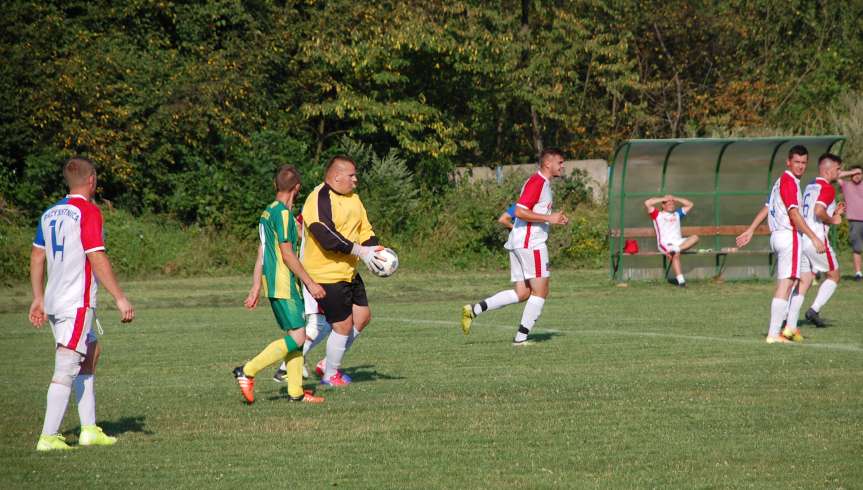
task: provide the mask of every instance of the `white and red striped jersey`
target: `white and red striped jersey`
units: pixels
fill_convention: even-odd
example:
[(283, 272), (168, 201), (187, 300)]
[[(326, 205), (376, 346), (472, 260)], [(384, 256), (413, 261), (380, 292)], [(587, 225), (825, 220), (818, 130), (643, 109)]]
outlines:
[(678, 208), (672, 213), (661, 211), (656, 208), (652, 208), (650, 214), (656, 234), (658, 245), (663, 252), (667, 252), (665, 244), (672, 243), (676, 243), (682, 240), (681, 229), (681, 220), (686, 214), (682, 208)]
[[(543, 176), (541, 172), (537, 172), (528, 179), (523, 186), (516, 206), (526, 209), (538, 214), (549, 215), (552, 211), (553, 194), (550, 180)], [(550, 225), (546, 222), (528, 222), (516, 217), (505, 248), (511, 250), (519, 248), (534, 248), (545, 243), (547, 239)]]
[(784, 230), (797, 231), (789, 219), (789, 211), (793, 208), (798, 207), (802, 200), (799, 180), (790, 171), (786, 170), (775, 183), (772, 189), (768, 200), (766, 204), (769, 210), (768, 221), (771, 232)]
[(44, 212), (40, 218), (33, 245), (46, 251), (48, 279), (45, 294), (44, 306), (46, 314), (58, 316), (75, 313), (78, 308), (96, 307), (97, 283), (86, 254), (106, 249), (104, 245), (102, 216), (98, 207), (80, 195), (68, 195)]
[(822, 240), (826, 238), (829, 232), (829, 224), (821, 221), (815, 214), (815, 209), (818, 204), (824, 205), (827, 215), (832, 217), (836, 209), (835, 194), (835, 189), (827, 180), (821, 177), (818, 177), (807, 185), (803, 194), (803, 216), (807, 224), (818, 237)]

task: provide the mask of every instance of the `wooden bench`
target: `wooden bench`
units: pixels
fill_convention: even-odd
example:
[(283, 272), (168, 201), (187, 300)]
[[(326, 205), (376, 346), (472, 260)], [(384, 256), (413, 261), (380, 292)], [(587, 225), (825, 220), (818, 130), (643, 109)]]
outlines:
[[(727, 255), (769, 255), (770, 267), (773, 268), (773, 252), (768, 250), (741, 250), (736, 247), (726, 247), (716, 250), (704, 247), (704, 243), (713, 237), (722, 236), (731, 236), (735, 237), (746, 231), (749, 225), (724, 225), (722, 226), (687, 226), (681, 227), (681, 236), (686, 237), (694, 235), (699, 235), (699, 242), (688, 250), (683, 252), (684, 255), (711, 255), (716, 257), (716, 275), (719, 276), (724, 268)], [(651, 227), (634, 227), (623, 229), (623, 240), (641, 238), (655, 238), (655, 229)], [(625, 254), (635, 256), (663, 256), (663, 267), (667, 276), (671, 263), (666, 254), (657, 250), (643, 251), (639, 250), (637, 254)], [(626, 252), (614, 251), (612, 255), (613, 274), (616, 278), (622, 256)], [(761, 225), (754, 231), (753, 236), (770, 236), (770, 231), (768, 225)], [(615, 229), (610, 232), (610, 238), (621, 238), (620, 230)]]

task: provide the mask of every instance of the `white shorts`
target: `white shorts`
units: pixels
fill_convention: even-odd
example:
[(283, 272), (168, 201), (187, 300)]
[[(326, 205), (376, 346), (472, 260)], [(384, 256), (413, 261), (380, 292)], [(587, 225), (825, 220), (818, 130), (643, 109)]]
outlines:
[(532, 249), (520, 248), (509, 251), (511, 270), (511, 281), (516, 282), (550, 276), (547, 246), (542, 245)]
[(800, 277), (802, 256), (802, 240), (798, 234), (789, 230), (779, 230), (771, 233), (770, 244), (772, 249), (776, 256), (776, 279), (786, 279), (791, 278), (796, 279)]
[(801, 239), (803, 246), (803, 257), (801, 265), (801, 273), (814, 272), (826, 272), (838, 269), (838, 261), (835, 253), (828, 240), (824, 240), (826, 250), (824, 254), (817, 253), (810, 239), (806, 236), (802, 236)]
[(319, 314), (323, 313), (318, 304), (317, 300), (312, 296), (304, 284), (302, 288), (304, 303), (304, 315)]
[(74, 350), (85, 356), (87, 355), (87, 344), (96, 342), (97, 338), (92, 329), (95, 313), (92, 308), (78, 308), (74, 315), (64, 315), (60, 316), (48, 315), (48, 319), (52, 329), (56, 343), (69, 349)]
[(662, 242), (657, 241), (658, 250), (663, 253), (675, 252), (679, 252), (681, 244), (687, 239), (680, 237), (682, 238), (666, 240)]

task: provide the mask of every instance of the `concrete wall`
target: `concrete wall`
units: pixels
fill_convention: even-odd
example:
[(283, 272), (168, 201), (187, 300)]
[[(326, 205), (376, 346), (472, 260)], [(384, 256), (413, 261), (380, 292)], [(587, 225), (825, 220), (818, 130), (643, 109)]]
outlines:
[[(594, 200), (598, 202), (603, 200), (606, 196), (608, 181), (608, 165), (605, 160), (595, 159), (593, 160), (573, 160), (565, 161), (564, 172), (567, 176), (576, 168), (583, 170), (587, 173)], [(535, 172), (538, 168), (536, 164), (524, 164), (520, 165), (507, 165), (494, 168), (484, 167), (458, 167), (455, 172), (457, 178), (467, 175), (470, 181), (496, 179), (500, 181), (505, 177), (514, 173), (519, 173), (526, 175)]]

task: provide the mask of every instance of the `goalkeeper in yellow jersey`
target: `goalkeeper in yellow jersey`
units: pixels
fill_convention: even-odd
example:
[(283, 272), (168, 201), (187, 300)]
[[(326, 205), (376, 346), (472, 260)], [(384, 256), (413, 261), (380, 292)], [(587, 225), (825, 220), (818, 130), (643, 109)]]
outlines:
[(286, 335), (270, 344), (254, 358), (245, 364), (234, 369), (233, 374), (247, 403), (254, 403), (254, 383), (256, 374), (269, 365), (285, 361), (289, 395), (291, 400), (309, 403), (321, 403), (325, 400), (309, 391), (304, 391), (302, 385), (303, 354), (302, 349), (305, 339), (304, 303), (299, 281), (303, 283), (315, 300), (325, 297), (325, 290), (309, 277), (297, 257), (300, 241), (296, 219), (292, 213), (293, 204), (300, 188), (300, 174), (293, 166), (284, 165), (277, 172), (275, 177), (276, 199), (263, 211), (259, 220), (259, 232), (261, 244), (253, 273), (253, 284), (244, 305), (249, 309), (256, 308), (261, 288), (269, 301), (278, 325)]

